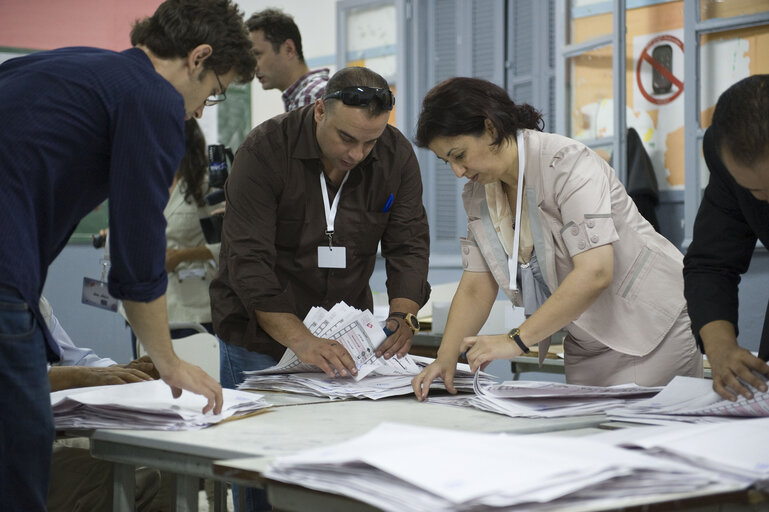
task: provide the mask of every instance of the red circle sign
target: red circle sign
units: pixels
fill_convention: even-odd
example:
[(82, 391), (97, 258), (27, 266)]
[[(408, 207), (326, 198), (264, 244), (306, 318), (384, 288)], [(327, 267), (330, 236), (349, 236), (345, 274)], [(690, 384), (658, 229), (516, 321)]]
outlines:
[[(670, 103), (678, 97), (684, 90), (684, 85), (683, 81), (674, 76), (668, 69), (650, 55), (649, 51), (657, 44), (665, 41), (673, 43), (680, 48), (683, 53), (684, 46), (682, 41), (674, 36), (670, 35), (662, 35), (654, 38), (644, 47), (638, 60), (636, 68), (636, 79), (638, 87), (642, 95), (650, 102), (659, 105)], [(679, 89), (668, 97), (660, 98), (656, 98), (646, 91), (641, 80), (641, 63), (646, 62)]]

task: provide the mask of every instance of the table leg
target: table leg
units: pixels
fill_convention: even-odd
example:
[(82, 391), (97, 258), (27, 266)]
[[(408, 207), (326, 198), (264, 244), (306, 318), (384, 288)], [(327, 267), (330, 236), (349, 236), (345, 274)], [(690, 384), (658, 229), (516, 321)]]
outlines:
[(176, 512), (198, 512), (198, 498), (200, 482), (200, 478), (196, 476), (176, 475)]
[(113, 496), (113, 512), (131, 512), (135, 510), (135, 466), (128, 464), (114, 463)]

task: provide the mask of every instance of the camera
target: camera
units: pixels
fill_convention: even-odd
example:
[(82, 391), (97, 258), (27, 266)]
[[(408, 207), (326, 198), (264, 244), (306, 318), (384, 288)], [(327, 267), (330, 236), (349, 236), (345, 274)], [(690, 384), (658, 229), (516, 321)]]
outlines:
[[(210, 206), (222, 203), (225, 199), (224, 186), (229, 174), (229, 167), (233, 160), (233, 153), (231, 149), (222, 144), (215, 144), (213, 145), (208, 145), (209, 175), (209, 186), (211, 190), (205, 197), (206, 203)], [(223, 214), (216, 214), (209, 217), (201, 218), (200, 222), (206, 242), (210, 244), (219, 243), (221, 240), (221, 235), (223, 220)]]

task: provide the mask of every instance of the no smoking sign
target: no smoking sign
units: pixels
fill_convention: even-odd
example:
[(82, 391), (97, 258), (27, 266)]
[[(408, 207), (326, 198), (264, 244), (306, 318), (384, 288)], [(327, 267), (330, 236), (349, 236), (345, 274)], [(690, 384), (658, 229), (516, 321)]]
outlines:
[(675, 36), (669, 35), (660, 35), (650, 40), (643, 49), (637, 60), (636, 71), (636, 81), (641, 94), (650, 102), (659, 105), (667, 104), (673, 101), (683, 92), (684, 86), (682, 74), (683, 65), (683, 42)]

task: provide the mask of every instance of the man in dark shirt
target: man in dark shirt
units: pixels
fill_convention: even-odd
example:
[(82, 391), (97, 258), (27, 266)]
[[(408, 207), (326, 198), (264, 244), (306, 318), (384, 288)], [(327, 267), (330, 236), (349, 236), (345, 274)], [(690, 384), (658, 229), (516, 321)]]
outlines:
[(769, 75), (753, 75), (731, 86), (718, 99), (710, 128), (706, 131), (703, 141), (703, 149), (710, 176), (695, 222), (693, 238), (684, 260), (685, 294), (695, 336), (701, 348), (707, 355), (712, 367), (714, 390), (726, 399), (735, 400), (738, 394), (748, 398), (752, 397), (751, 387), (766, 392), (769, 367), (765, 361), (769, 358), (769, 313), (765, 319), (758, 357), (738, 345), (738, 285), (741, 277), (748, 269), (757, 241), (769, 248)]
[(387, 124), (394, 99), (384, 78), (365, 68), (344, 68), (331, 77), (324, 97), (313, 104), (271, 119), (254, 129), (239, 148), (226, 188), (227, 199), (220, 258), (220, 273), (210, 286), (214, 328), (221, 341), (221, 383), (232, 388), (243, 380), (242, 371), (270, 367), (288, 347), (304, 362), (317, 365), (329, 375), (357, 373), (352, 358), (337, 342), (313, 336), (301, 321), (313, 306), (333, 307), (339, 300), (360, 309), (373, 309), (370, 283), (379, 244), (386, 260), (387, 290), (390, 301), (389, 329), (396, 331), (379, 347), (377, 355), (402, 356), (408, 352), (417, 323), (413, 317), (428, 298), (429, 231), (423, 205), (421, 176), (412, 146), (397, 129)]
[(163, 378), (177, 396), (183, 389), (202, 394), (209, 400), (205, 410), (219, 411), (222, 403), (221, 387), (199, 368), (182, 361), (173, 353), (166, 314), (165, 227), (163, 215), (174, 173), (184, 152), (183, 119), (200, 115), (204, 106), (223, 100), (227, 86), (234, 80), (248, 82), (253, 76), (255, 61), (241, 11), (228, 0), (166, 0), (151, 17), (136, 23), (130, 36), (134, 48), (119, 53), (93, 48), (65, 48), (12, 59), (0, 66), (0, 118), (4, 124), (0, 136), (0, 366), (0, 503), (8, 510), (45, 511), (53, 431), (46, 360), (57, 361), (59, 351), (41, 317), (38, 304), (49, 265), (62, 250), (81, 218), (109, 197), (112, 268), (109, 275), (109, 292), (124, 302), (127, 315)]

